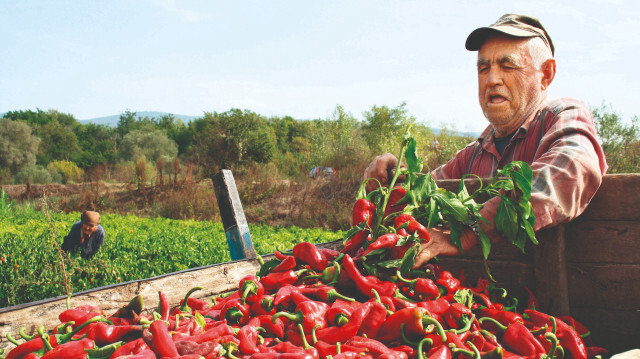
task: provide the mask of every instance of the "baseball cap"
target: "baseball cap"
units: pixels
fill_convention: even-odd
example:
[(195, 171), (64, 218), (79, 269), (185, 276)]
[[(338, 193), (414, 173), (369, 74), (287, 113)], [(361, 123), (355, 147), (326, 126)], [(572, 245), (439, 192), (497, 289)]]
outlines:
[(538, 19), (527, 15), (509, 14), (505, 14), (499, 18), (496, 22), (486, 27), (481, 27), (473, 31), (468, 37), (465, 44), (466, 49), (470, 51), (478, 51), (489, 36), (499, 33), (521, 38), (540, 37), (551, 51), (554, 54), (554, 46), (548, 33), (544, 27)]

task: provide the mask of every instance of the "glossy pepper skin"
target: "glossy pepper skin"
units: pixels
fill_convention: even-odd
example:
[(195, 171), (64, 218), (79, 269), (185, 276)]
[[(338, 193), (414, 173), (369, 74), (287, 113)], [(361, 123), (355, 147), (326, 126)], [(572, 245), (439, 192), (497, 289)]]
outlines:
[(311, 269), (321, 272), (326, 268), (329, 262), (324, 254), (313, 244), (309, 242), (302, 242), (297, 244), (293, 248), (293, 255), (297, 262), (305, 263), (309, 265)]
[(266, 292), (271, 292), (285, 285), (291, 285), (297, 282), (298, 278), (298, 272), (291, 270), (287, 270), (282, 272), (272, 272), (267, 275), (260, 278), (260, 281), (263, 285)]
[(387, 233), (382, 235), (369, 244), (367, 248), (363, 254), (365, 256), (371, 252), (378, 249), (389, 249), (395, 246), (399, 239), (398, 234), (394, 233)]
[(541, 354), (545, 354), (545, 349), (535, 336), (520, 322), (514, 322), (507, 328), (502, 337), (502, 340), (506, 346), (519, 355), (528, 356), (535, 356)]
[(124, 325), (118, 326), (112, 325), (102, 322), (96, 322), (98, 323), (93, 323), (87, 333), (87, 338), (94, 340), (97, 346), (102, 346), (116, 342), (117, 342), (128, 336), (135, 336), (139, 337), (142, 333), (143, 329), (141, 325)]
[(94, 344), (93, 340), (86, 338), (77, 341), (73, 341), (62, 344), (55, 347), (51, 350), (44, 354), (41, 358), (44, 359), (78, 359), (87, 358), (88, 356), (84, 349), (94, 349)]
[[(588, 353), (584, 342), (578, 333), (570, 326), (561, 320), (556, 318), (557, 331), (556, 335), (560, 342), (560, 345), (569, 351), (574, 359), (587, 359)], [(533, 322), (537, 326), (542, 327), (545, 325), (552, 326), (551, 317), (547, 314), (533, 310), (527, 309), (524, 312)]]
[(239, 290), (242, 294), (241, 298), (242, 302), (250, 303), (251, 304), (253, 303), (264, 294), (264, 287), (257, 276), (253, 275), (247, 275), (240, 280), (239, 285)]
[(427, 327), (433, 323), (442, 337), (445, 335), (442, 326), (435, 319), (431, 317), (426, 309), (421, 307), (415, 307), (413, 308), (407, 308), (399, 310), (387, 317), (380, 327), (376, 339), (385, 342), (392, 342), (400, 339), (402, 330), (407, 337), (417, 338), (424, 337), (427, 333)]
[(355, 255), (356, 253), (361, 247), (365, 240), (368, 240), (370, 237), (370, 232), (367, 230), (360, 230), (351, 238), (345, 243), (344, 247), (340, 252), (351, 255)]
[(151, 347), (154, 353), (155, 353), (161, 357), (165, 356), (172, 357), (178, 356), (177, 348), (169, 333), (167, 325), (164, 322), (156, 320), (149, 325), (149, 331), (152, 335), (152, 340)]
[(323, 328), (327, 326), (327, 323), (325, 318), (325, 314), (329, 308), (328, 304), (311, 300), (307, 300), (296, 305), (296, 310), (294, 314), (286, 312), (278, 312), (272, 316), (272, 321), (276, 321), (276, 318), (283, 317), (288, 319), (296, 324), (300, 323), (305, 333), (310, 333), (316, 327)]
[(388, 216), (393, 213), (400, 212), (406, 207), (406, 204), (397, 204), (398, 201), (404, 197), (407, 193), (407, 189), (401, 186), (397, 186), (391, 191), (384, 213), (384, 219)]
[(242, 298), (236, 298), (238, 299), (233, 299), (226, 302), (225, 303), (220, 310), (220, 318), (225, 319), (231, 324), (235, 324), (244, 325), (249, 320), (250, 314), (250, 308), (248, 304), (243, 303)]
[(375, 296), (373, 289), (381, 296), (391, 296), (395, 295), (397, 289), (398, 289), (396, 284), (388, 281), (381, 280), (374, 276), (363, 276), (356, 266), (352, 258), (346, 253), (343, 259), (343, 267), (348, 275), (355, 284), (360, 293), (371, 298)]
[(356, 201), (353, 208), (352, 217), (352, 226), (358, 225), (364, 222), (368, 225), (371, 225), (375, 210), (375, 205), (370, 201), (366, 199), (362, 198)]
[(410, 280), (403, 278), (402, 274), (398, 270), (396, 275), (400, 281), (407, 284), (409, 288), (411, 288), (417, 297), (422, 300), (430, 300), (438, 298), (440, 294), (437, 284), (432, 280), (428, 278), (418, 278)]
[(430, 239), (430, 235), (427, 228), (417, 221), (413, 216), (406, 214), (402, 214), (395, 218), (394, 222), (396, 229), (397, 229), (406, 223), (406, 231), (411, 234), (417, 234), (420, 239), (424, 242), (428, 242)]

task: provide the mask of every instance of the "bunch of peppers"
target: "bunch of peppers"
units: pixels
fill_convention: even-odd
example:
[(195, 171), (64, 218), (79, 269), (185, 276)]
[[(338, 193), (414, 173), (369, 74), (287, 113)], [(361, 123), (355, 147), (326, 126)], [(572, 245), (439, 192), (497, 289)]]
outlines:
[(512, 297), (483, 278), (471, 287), (440, 266), (431, 264), (422, 272), (412, 270), (403, 275), (399, 269), (386, 279), (366, 273), (363, 262), (346, 253), (302, 242), (288, 252), (276, 252), (273, 259), (262, 263), (260, 272), (243, 277), (234, 291), (205, 299), (193, 297), (202, 287), (189, 290), (179, 304), (172, 305), (165, 294), (159, 291), (159, 306), (153, 310), (142, 310), (142, 298), (134, 297), (129, 304), (109, 316), (95, 306), (69, 307), (59, 315), (60, 324), (47, 334), (42, 326), (32, 337), (21, 330), (19, 339), (6, 335), (17, 346), (7, 353), (6, 359), (32, 358), (161, 358), (336, 359), (485, 358), (564, 358), (587, 359), (607, 352), (603, 349), (591, 346), (588, 329), (571, 317), (556, 318), (530, 308), (518, 313)]

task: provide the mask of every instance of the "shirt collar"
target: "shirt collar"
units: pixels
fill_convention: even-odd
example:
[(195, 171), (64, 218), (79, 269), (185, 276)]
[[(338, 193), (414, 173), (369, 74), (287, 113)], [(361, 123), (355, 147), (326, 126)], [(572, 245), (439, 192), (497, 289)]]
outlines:
[[(545, 106), (547, 101), (543, 101), (538, 107), (524, 122), (515, 132), (512, 139), (523, 138), (526, 134), (533, 121)], [(495, 147), (494, 140), (494, 136), (495, 130), (490, 124), (482, 133), (477, 140), (486, 151), (491, 147)]]

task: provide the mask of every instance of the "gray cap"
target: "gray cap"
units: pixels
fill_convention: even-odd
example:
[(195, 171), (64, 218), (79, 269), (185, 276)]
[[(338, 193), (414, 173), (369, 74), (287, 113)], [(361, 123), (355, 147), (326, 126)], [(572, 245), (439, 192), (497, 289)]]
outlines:
[(526, 38), (535, 37), (540, 37), (551, 51), (554, 54), (554, 46), (549, 35), (546, 30), (537, 18), (525, 15), (511, 14), (505, 14), (494, 23), (486, 27), (482, 27), (475, 30), (468, 36), (465, 45), (466, 49), (472, 51), (477, 51), (487, 39), (490, 36), (497, 34), (504, 34), (516, 37)]

